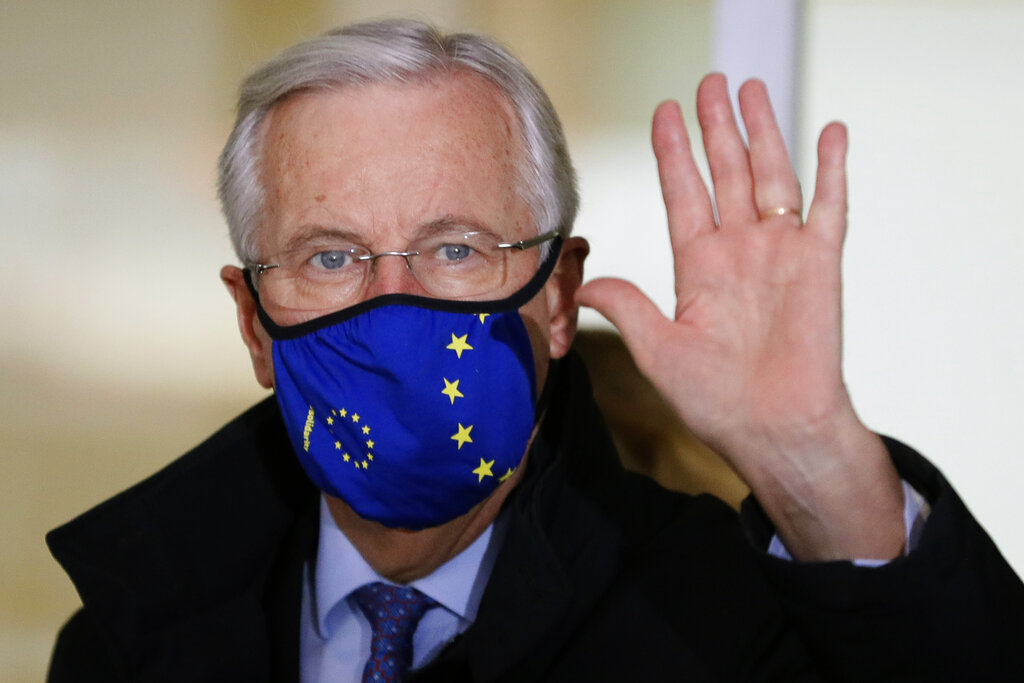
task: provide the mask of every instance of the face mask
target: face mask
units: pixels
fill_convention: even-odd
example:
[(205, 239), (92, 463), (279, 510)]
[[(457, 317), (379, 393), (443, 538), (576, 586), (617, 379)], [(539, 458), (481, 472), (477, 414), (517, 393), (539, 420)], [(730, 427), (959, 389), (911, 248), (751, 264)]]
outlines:
[(517, 309), (541, 289), (558, 257), (557, 245), (532, 280), (511, 298), (489, 302), (446, 301), (406, 295), (386, 295), (296, 326), (279, 327), (258, 307), (261, 322), (272, 337), (276, 395), (292, 445), (306, 473), (321, 490), (346, 502), (359, 516), (393, 528), (417, 530), (442, 524), (469, 511), (516, 471), (529, 441), (535, 420), (536, 372), (530, 339)]

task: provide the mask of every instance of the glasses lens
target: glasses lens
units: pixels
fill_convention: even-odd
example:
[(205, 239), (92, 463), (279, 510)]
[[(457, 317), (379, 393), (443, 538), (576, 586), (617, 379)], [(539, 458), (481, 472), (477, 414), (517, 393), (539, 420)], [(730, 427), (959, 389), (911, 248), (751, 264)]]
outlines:
[(471, 233), (443, 233), (418, 240), (408, 248), (418, 254), (409, 260), (414, 276), (427, 291), (435, 297), (455, 299), (500, 293), (509, 282), (510, 264), (506, 251), (498, 248), (499, 239), (493, 234), (475, 232)]
[(273, 261), (279, 266), (267, 270), (260, 276), (259, 285), (261, 292), (276, 304), (284, 308), (299, 311), (316, 311), (341, 308), (358, 301), (369, 263), (358, 258), (369, 253), (366, 249), (347, 243), (326, 243), (299, 249), (283, 254)]

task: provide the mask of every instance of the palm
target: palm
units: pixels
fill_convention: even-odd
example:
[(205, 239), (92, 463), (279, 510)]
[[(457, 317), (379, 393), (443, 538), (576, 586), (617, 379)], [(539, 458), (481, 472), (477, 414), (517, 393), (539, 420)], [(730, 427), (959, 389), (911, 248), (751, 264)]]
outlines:
[(834, 249), (808, 231), (758, 225), (698, 237), (681, 251), (679, 297), (675, 321), (663, 320), (637, 348), (650, 375), (692, 428), (727, 453), (737, 450), (731, 442), (766, 435), (760, 431), (789, 427), (792, 420), (812, 419), (825, 408), (832, 408), (844, 396), (839, 372), (838, 259)]

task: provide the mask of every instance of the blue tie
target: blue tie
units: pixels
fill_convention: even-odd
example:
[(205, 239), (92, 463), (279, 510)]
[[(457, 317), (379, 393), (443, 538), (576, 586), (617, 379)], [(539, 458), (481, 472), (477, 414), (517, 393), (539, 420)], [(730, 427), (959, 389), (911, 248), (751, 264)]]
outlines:
[(426, 611), (439, 605), (435, 601), (413, 588), (388, 584), (380, 582), (374, 582), (361, 587), (353, 593), (357, 603), (372, 626), (371, 654), (364, 669), (363, 682), (400, 682), (412, 665), (412, 638), (417, 625)]

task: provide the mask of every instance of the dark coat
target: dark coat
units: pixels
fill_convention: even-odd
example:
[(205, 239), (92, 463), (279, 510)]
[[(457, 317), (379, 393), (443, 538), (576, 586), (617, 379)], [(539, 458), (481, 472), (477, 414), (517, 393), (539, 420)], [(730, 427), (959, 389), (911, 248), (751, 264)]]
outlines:
[[(845, 562), (805, 564), (782, 561), (763, 554), (771, 530), (753, 502), (744, 511), (743, 522), (718, 499), (667, 492), (646, 478), (623, 472), (593, 401), (583, 365), (572, 356), (552, 366), (541, 429), (530, 453), (525, 478), (506, 503), (507, 532), (474, 624), (416, 678), (431, 681), (584, 681), (681, 680), (716, 681), (947, 681), (1024, 680), (1024, 587), (939, 473), (914, 451), (890, 439), (886, 442), (902, 475), (931, 502), (932, 511), (917, 550), (879, 569), (859, 568)], [(84, 605), (61, 631), (51, 664), (50, 681), (297, 681), (302, 565), (316, 554), (318, 496), (292, 454), (276, 404), (268, 398), (159, 473), (48, 535), (49, 547), (76, 584)]]

